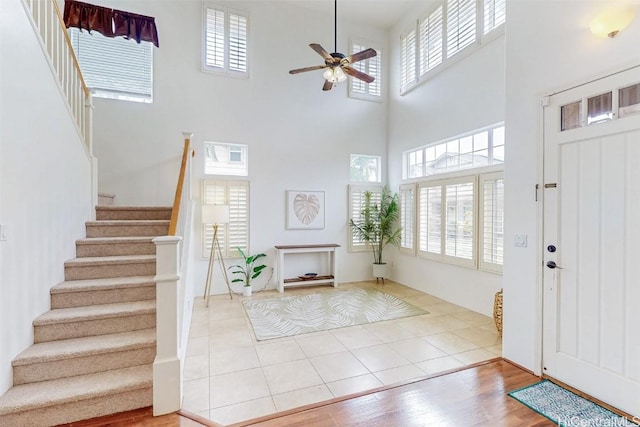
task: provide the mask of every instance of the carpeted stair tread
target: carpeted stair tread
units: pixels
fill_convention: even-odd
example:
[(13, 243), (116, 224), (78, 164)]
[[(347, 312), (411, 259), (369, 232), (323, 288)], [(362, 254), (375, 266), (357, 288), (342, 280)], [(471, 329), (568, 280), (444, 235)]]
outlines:
[(96, 264), (115, 264), (113, 265), (122, 264), (128, 264), (144, 262), (155, 261), (157, 255), (126, 255), (122, 256), (89, 257), (74, 258), (65, 262), (65, 267), (80, 266)]
[(123, 236), (119, 237), (98, 237), (79, 239), (76, 242), (77, 245), (91, 245), (102, 244), (125, 243), (146, 243), (151, 242), (155, 238), (152, 236)]
[(148, 207), (126, 206), (119, 206), (112, 205), (108, 206), (100, 206), (96, 207), (96, 217), (98, 220), (121, 219), (125, 220), (142, 219), (162, 219), (166, 220), (170, 219), (172, 211), (172, 207)]
[(155, 286), (154, 276), (130, 276), (128, 277), (100, 278), (96, 279), (71, 280), (63, 282), (51, 288), (50, 293), (53, 294), (90, 291), (105, 290), (147, 286)]
[(170, 220), (151, 220), (144, 219), (140, 220), (104, 220), (90, 221), (86, 221), (86, 226), (114, 226), (118, 227), (123, 226), (137, 226), (160, 225), (168, 225), (170, 222)]
[(139, 348), (155, 346), (156, 340), (156, 330), (152, 328), (134, 331), (103, 335), (69, 339), (38, 343), (33, 345), (21, 353), (12, 361), (13, 367), (42, 362), (47, 362), (60, 360), (68, 358), (75, 358), (90, 355), (123, 351)]
[(26, 411), (94, 398), (140, 389), (151, 387), (153, 379), (153, 365), (144, 365), (52, 380), (15, 386), (0, 398), (0, 415)]
[(33, 326), (38, 326), (90, 320), (104, 319), (151, 313), (155, 313), (156, 305), (155, 300), (140, 301), (109, 304), (102, 304), (82, 307), (62, 308), (52, 310), (43, 314), (33, 321)]

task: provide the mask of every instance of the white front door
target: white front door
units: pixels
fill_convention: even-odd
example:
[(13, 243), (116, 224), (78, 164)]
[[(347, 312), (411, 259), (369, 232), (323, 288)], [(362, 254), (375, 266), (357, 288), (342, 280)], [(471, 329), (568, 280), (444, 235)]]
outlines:
[(640, 416), (640, 85), (640, 66), (551, 96), (544, 112), (544, 170), (543, 361), (543, 373), (565, 383), (635, 416)]

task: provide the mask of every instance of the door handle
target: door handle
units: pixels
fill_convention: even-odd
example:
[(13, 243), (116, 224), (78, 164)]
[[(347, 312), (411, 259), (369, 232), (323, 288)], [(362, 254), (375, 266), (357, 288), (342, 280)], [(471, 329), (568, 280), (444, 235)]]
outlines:
[(551, 269), (562, 269), (562, 267), (560, 267), (553, 261), (548, 261), (546, 264), (547, 267)]

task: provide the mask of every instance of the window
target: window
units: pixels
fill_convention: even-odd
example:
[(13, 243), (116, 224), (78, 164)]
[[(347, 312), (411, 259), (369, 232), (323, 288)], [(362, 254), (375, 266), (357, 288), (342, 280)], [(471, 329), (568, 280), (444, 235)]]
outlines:
[(506, 18), (506, 0), (443, 0), (423, 18), (416, 21), (414, 26), (403, 34), (400, 41), (401, 57), (400, 90), (404, 93), (416, 85), (429, 78), (432, 70), (436, 69), (441, 65), (450, 63), (457, 54), (474, 46), (478, 46), (494, 38), (488, 35), (498, 34), (494, 30), (502, 28)]
[[(236, 248), (240, 247), (245, 253), (249, 253), (249, 181), (220, 180), (202, 180), (202, 204), (229, 205), (229, 223), (219, 227), (218, 236), (223, 256), (232, 258), (240, 256)], [(212, 224), (203, 224), (202, 234), (203, 238), (202, 257), (208, 257), (210, 253), (213, 235), (213, 229)]]
[(476, 41), (476, 0), (447, 0), (447, 19), (446, 24), (447, 42), (446, 49), (448, 59)]
[(368, 155), (350, 154), (350, 180), (353, 182), (381, 182), (381, 157)]
[(381, 100), (382, 92), (382, 50), (377, 47), (373, 47), (371, 43), (366, 42), (352, 41), (351, 46), (351, 53), (358, 53), (370, 47), (374, 48), (377, 53), (375, 57), (352, 64), (352, 68), (365, 73), (375, 78), (373, 82), (368, 84), (361, 80), (352, 77), (350, 78), (349, 95), (356, 98), (376, 100)]
[(401, 88), (406, 88), (417, 82), (416, 69), (416, 59), (417, 47), (416, 30), (412, 29), (401, 37)]
[(105, 37), (96, 31), (90, 33), (74, 27), (68, 30), (69, 35), (84, 78), (87, 86), (93, 90), (95, 96), (105, 98), (152, 103), (153, 87), (153, 43), (143, 41), (139, 44), (134, 41), (118, 37), (113, 38)]
[(462, 169), (482, 167), (491, 165), (504, 163), (505, 130), (503, 125), (497, 125), (473, 133), (408, 151), (403, 154), (403, 179), (423, 177)]
[(400, 186), (399, 199), (401, 235), (400, 251), (406, 253), (415, 254), (415, 229), (414, 225), (415, 221), (415, 209), (416, 205), (415, 188), (415, 184), (404, 184)]
[(249, 17), (247, 13), (220, 6), (204, 4), (204, 26), (203, 70), (213, 71), (242, 76), (248, 76), (248, 35)]
[(480, 186), (482, 194), (481, 205), (479, 210), (480, 216), (479, 222), (480, 226), (479, 230), (480, 234), (479, 238), (481, 255), (480, 260), (480, 269), (501, 272), (502, 273), (504, 240), (504, 180), (502, 171), (495, 173), (480, 175)]
[(476, 233), (475, 216), (476, 196), (476, 180), (474, 176), (445, 180), (441, 180), (419, 183), (419, 199), (418, 230), (420, 254), (433, 259), (443, 260), (475, 268), (476, 262), (475, 237)]
[(506, 19), (506, 0), (484, 0), (484, 34), (486, 34), (498, 27), (504, 23)]
[(204, 142), (205, 162), (204, 173), (208, 175), (248, 176), (248, 149), (247, 145), (218, 143), (210, 142)]
[(430, 14), (419, 23), (420, 35), (420, 75), (424, 75), (428, 71), (432, 69), (441, 63), (443, 59), (443, 19), (442, 6), (439, 6), (435, 11)]
[[(360, 218), (365, 204), (365, 192), (372, 192), (371, 203), (374, 204), (379, 204), (381, 200), (382, 189), (381, 185), (370, 186), (362, 185), (349, 185), (349, 219), (353, 219), (357, 222)], [(352, 252), (369, 250), (365, 242), (355, 233), (351, 227), (348, 227), (349, 231), (349, 246), (348, 250)]]

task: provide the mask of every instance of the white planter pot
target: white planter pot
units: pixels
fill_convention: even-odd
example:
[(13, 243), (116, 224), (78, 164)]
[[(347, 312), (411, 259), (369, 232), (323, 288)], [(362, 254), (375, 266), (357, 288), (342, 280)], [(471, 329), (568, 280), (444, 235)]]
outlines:
[(252, 294), (252, 287), (250, 286), (243, 286), (243, 296), (251, 296)]
[(381, 278), (383, 279), (387, 277), (388, 277), (388, 264), (384, 263), (382, 264), (373, 264), (373, 277), (377, 278)]

